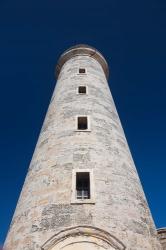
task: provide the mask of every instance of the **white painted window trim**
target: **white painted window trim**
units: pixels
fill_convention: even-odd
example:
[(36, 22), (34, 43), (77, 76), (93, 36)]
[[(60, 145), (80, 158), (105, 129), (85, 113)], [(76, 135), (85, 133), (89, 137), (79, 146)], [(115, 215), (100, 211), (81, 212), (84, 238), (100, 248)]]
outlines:
[[(88, 86), (86, 85), (81, 85), (83, 84), (79, 85), (77, 88), (77, 90), (76, 94), (79, 95), (88, 95)], [(86, 87), (86, 93), (79, 93), (79, 87)]]
[[(71, 204), (95, 204), (95, 198), (94, 181), (93, 170), (91, 169), (73, 169), (72, 174), (72, 188), (71, 192), (72, 190), (71, 200)], [(76, 192), (76, 174), (80, 172), (87, 172), (89, 173), (90, 183), (90, 199), (77, 199), (76, 196), (77, 195)]]
[[(89, 115), (80, 115), (82, 114), (78, 115), (75, 117), (75, 131), (78, 132), (91, 132), (91, 128), (90, 117)], [(84, 130), (79, 130), (77, 124), (78, 126), (78, 117), (87, 117), (87, 122), (88, 128)]]

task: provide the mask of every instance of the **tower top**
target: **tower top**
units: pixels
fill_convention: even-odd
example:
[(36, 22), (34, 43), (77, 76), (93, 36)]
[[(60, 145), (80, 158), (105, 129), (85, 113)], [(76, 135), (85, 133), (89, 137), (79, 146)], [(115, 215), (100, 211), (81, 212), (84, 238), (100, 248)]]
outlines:
[(62, 54), (59, 59), (56, 68), (56, 77), (58, 78), (60, 71), (62, 67), (65, 63), (67, 61), (73, 57), (81, 55), (87, 56), (87, 55), (93, 58), (99, 62), (102, 67), (107, 79), (108, 79), (109, 74), (109, 70), (108, 65), (105, 59), (101, 53), (93, 47), (90, 46), (85, 44), (81, 44), (71, 47)]

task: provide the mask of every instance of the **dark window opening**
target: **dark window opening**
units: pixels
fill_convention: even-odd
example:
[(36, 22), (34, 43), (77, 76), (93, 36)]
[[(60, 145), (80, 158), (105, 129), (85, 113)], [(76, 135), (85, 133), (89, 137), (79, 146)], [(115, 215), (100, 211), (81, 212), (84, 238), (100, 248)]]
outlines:
[(86, 86), (79, 86), (78, 89), (79, 94), (86, 94)]
[(90, 199), (90, 177), (88, 172), (77, 172), (76, 175), (76, 193), (77, 199)]
[(86, 68), (79, 68), (79, 72), (80, 74), (84, 74), (86, 72), (85, 69)]
[(88, 128), (88, 124), (87, 117), (78, 117), (78, 130), (86, 130)]

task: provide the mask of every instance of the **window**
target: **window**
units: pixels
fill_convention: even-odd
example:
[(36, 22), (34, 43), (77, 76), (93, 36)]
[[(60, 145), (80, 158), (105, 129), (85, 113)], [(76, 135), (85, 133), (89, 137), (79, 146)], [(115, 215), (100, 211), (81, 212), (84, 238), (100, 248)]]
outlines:
[(75, 119), (75, 131), (78, 132), (91, 132), (91, 127), (90, 116), (88, 115), (78, 115), (80, 116), (76, 116)]
[(77, 118), (77, 129), (80, 130), (87, 130), (88, 128), (88, 120), (86, 116), (81, 116)]
[(85, 74), (86, 72), (85, 68), (79, 68), (79, 74)]
[(89, 172), (77, 172), (76, 175), (76, 199), (90, 199), (90, 179)]
[(86, 86), (79, 86), (78, 89), (78, 93), (81, 94), (86, 94)]
[(94, 190), (93, 171), (92, 169), (73, 169), (72, 178), (72, 192), (71, 203), (74, 204), (83, 204), (88, 203), (93, 204), (95, 203)]

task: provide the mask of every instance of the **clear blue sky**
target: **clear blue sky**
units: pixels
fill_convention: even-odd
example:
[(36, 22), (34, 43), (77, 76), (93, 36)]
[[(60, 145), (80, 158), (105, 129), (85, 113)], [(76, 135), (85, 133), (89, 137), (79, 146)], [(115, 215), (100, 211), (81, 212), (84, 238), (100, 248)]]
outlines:
[(54, 67), (60, 54), (70, 46), (80, 43), (86, 43), (95, 47), (104, 54), (109, 64), (111, 72), (109, 83), (130, 147), (157, 227), (166, 226), (166, 202), (165, 198), (166, 182), (166, 68), (166, 0), (141, 0), (137, 1), (121, 0), (88, 0), (80, 1), (72, 0), (68, 1), (60, 0), (30, 0), (26, 1), (18, 0), (0, 0), (0, 82), (1, 86), (0, 97), (0, 194), (1, 201), (0, 210), (0, 244), (4, 241), (17, 201), (39, 133), (55, 83), (54, 76)]

